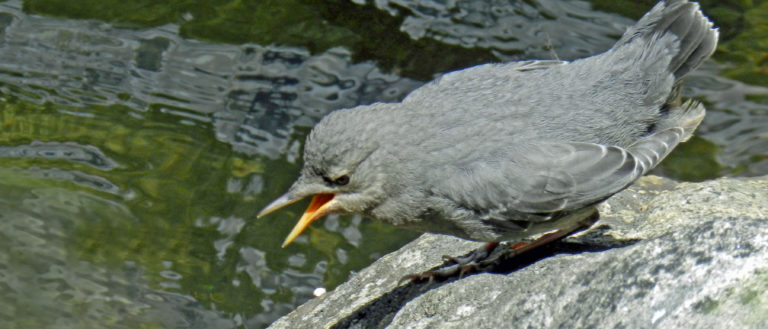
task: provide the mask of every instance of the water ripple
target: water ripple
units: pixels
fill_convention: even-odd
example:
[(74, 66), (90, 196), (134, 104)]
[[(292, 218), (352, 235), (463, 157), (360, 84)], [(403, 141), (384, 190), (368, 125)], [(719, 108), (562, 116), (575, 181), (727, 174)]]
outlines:
[(101, 170), (111, 170), (115, 168), (121, 167), (116, 161), (107, 156), (99, 149), (93, 146), (87, 145), (83, 145), (73, 142), (47, 142), (33, 141), (32, 143), (24, 145), (8, 146), (0, 146), (0, 157), (11, 158), (37, 158), (53, 160), (59, 159), (82, 163)]
[(313, 56), (301, 49), (266, 47), (252, 44), (240, 45), (221, 45), (183, 39), (177, 34), (178, 26), (172, 25), (138, 31), (117, 29), (107, 24), (91, 21), (54, 19), (27, 15), (20, 10), (21, 1), (8, 1), (0, 4), (2, 40), (0, 44), (0, 93), (7, 93), (35, 103), (49, 102), (69, 106), (121, 104), (138, 111), (145, 111), (151, 106), (188, 118), (187, 124), (210, 122), (214, 124), (217, 138), (235, 146), (237, 150), (251, 154), (257, 153), (274, 158), (293, 152), (291, 136), (296, 127), (309, 127), (331, 110), (379, 101), (397, 101), (422, 82), (382, 73), (371, 63), (351, 64), (349, 51), (335, 49)]

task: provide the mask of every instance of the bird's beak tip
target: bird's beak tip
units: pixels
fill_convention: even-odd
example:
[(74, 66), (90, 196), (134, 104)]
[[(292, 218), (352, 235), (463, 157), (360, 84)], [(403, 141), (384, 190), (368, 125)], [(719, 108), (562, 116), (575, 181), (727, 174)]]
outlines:
[(276, 210), (278, 209), (270, 209), (269, 207), (265, 207), (257, 214), (256, 218), (259, 219), (263, 217)]
[(290, 190), (276, 199), (263, 208), (257, 215), (256, 218), (259, 219), (279, 209), (289, 205), (298, 201), (302, 199), (302, 197), (298, 197), (294, 195)]

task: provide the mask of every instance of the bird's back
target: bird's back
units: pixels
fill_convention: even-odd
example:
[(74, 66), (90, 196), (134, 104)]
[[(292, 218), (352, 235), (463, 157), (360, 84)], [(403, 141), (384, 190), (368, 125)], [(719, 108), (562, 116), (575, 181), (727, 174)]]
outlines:
[[(689, 138), (704, 116), (704, 107), (694, 102), (679, 104), (679, 89), (683, 78), (712, 54), (717, 42), (717, 32), (699, 10), (697, 4), (684, 1), (663, 1), (626, 32), (613, 48), (602, 54), (570, 63), (553, 61), (481, 65), (449, 74), (415, 91), (400, 104), (393, 104), (379, 114), (391, 121), (381, 133), (398, 136), (398, 141), (386, 146), (392, 156), (393, 180), (409, 182), (390, 191), (391, 199), (370, 215), (386, 221), (397, 222), (414, 218), (409, 225), (417, 229), (439, 232), (485, 241), (515, 238), (557, 226), (563, 221), (618, 192), (658, 164), (678, 143)], [(427, 208), (417, 210), (416, 204), (428, 204)], [(387, 217), (392, 213), (406, 214), (398, 217)]]
[[(678, 87), (685, 75), (699, 66), (714, 50), (717, 40), (717, 33), (699, 11), (697, 4), (684, 1), (665, 1), (658, 5), (625, 33), (613, 48), (602, 54), (568, 63), (555, 61), (488, 64), (450, 73), (415, 91), (404, 100), (400, 116), (423, 135), (434, 134), (434, 143), (443, 144), (469, 143), (465, 140), (450, 140), (450, 136), (475, 136), (477, 147), (482, 148), (487, 138), (503, 138), (509, 143), (528, 140), (556, 140), (599, 143), (626, 147), (654, 131), (670, 112), (671, 105), (677, 101)], [(446, 133), (450, 129), (455, 129), (457, 133)], [(415, 120), (426, 117), (430, 120)]]

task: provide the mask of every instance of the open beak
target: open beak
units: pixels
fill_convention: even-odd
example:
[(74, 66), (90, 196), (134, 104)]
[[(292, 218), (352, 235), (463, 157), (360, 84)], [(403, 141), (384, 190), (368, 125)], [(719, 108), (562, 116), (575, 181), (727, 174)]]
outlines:
[[(307, 228), (312, 222), (329, 213), (329, 206), (333, 204), (334, 194), (315, 194), (312, 199), (309, 206), (299, 220), (285, 240), (282, 246), (283, 248), (289, 244)], [(301, 198), (297, 198), (290, 191), (272, 202), (263, 209), (257, 216), (258, 219), (268, 214), (281, 208), (301, 200)]]
[(305, 211), (302, 216), (284, 241), (281, 247), (284, 247), (288, 245), (308, 227), (312, 222), (329, 213), (328, 208), (333, 202), (334, 194), (318, 194), (313, 196), (309, 206)]

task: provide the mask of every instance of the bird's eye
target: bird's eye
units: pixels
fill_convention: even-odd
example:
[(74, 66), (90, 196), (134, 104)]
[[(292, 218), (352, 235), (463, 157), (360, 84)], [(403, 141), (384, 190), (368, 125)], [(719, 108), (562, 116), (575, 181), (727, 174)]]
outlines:
[(346, 185), (349, 183), (350, 179), (348, 175), (343, 175), (333, 180), (333, 182), (334, 184), (344, 186), (342, 185)]

